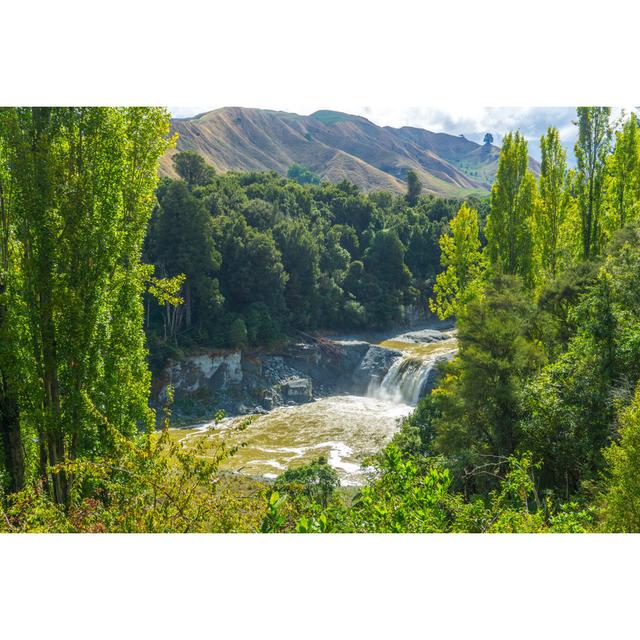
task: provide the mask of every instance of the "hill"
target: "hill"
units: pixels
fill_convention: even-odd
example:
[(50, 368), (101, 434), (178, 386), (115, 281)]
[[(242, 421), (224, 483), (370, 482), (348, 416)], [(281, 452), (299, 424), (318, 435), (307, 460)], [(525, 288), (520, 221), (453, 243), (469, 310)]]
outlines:
[[(202, 154), (217, 171), (259, 171), (272, 170), (285, 175), (293, 163), (302, 164), (325, 180), (336, 182), (346, 179), (368, 192), (382, 189), (405, 192), (407, 172), (412, 169), (419, 175), (425, 192), (446, 196), (457, 196), (488, 191), (495, 175), (499, 149), (492, 145), (480, 145), (461, 136), (433, 132), (413, 127), (381, 127), (362, 117), (334, 111), (318, 111), (308, 116), (276, 111), (235, 107), (225, 107), (190, 118), (172, 120), (172, 130), (179, 134), (177, 148), (168, 152), (161, 160), (161, 174), (175, 177), (170, 157), (178, 150), (191, 150)], [(538, 164), (531, 159), (531, 168), (537, 172)]]

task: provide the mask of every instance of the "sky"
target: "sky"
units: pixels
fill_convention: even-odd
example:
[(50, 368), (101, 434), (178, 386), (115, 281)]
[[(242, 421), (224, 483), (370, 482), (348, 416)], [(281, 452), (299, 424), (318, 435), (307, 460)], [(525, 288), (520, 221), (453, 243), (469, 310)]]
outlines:
[[(338, 107), (334, 106), (330, 108), (366, 117), (377, 125), (398, 127), (405, 126), (414, 126), (437, 132), (443, 132), (457, 135), (462, 134), (469, 139), (481, 143), (486, 132), (493, 134), (495, 145), (500, 146), (502, 139), (507, 132), (518, 129), (529, 142), (529, 152), (532, 157), (540, 159), (539, 139), (550, 125), (558, 128), (562, 142), (568, 152), (569, 165), (574, 165), (573, 147), (576, 139), (577, 128), (572, 122), (576, 116), (575, 107), (479, 107), (475, 106), (461, 107), (380, 107), (349, 105)], [(200, 106), (191, 108), (170, 107), (173, 117), (187, 117), (217, 108)], [(301, 109), (294, 104), (286, 105), (239, 105), (252, 107), (271, 108), (305, 114), (312, 113), (315, 109)], [(615, 108), (612, 113), (613, 119), (620, 115), (621, 109)], [(326, 106), (318, 105), (317, 110)]]

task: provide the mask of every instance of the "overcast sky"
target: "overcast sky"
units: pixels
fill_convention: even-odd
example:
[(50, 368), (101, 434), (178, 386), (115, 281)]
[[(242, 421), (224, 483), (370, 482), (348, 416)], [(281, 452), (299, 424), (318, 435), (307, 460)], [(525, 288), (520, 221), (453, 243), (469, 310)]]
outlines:
[[(447, 107), (440, 108), (430, 107), (361, 107), (345, 105), (334, 109), (366, 117), (377, 125), (398, 127), (405, 126), (414, 126), (437, 132), (443, 132), (457, 135), (462, 134), (469, 139), (481, 143), (485, 134), (489, 131), (494, 137), (494, 144), (500, 146), (503, 137), (508, 131), (519, 130), (529, 142), (530, 155), (540, 160), (539, 139), (549, 126), (554, 126), (559, 129), (561, 140), (568, 152), (569, 163), (574, 164), (573, 148), (576, 138), (577, 128), (572, 122), (576, 116), (575, 107)], [(200, 106), (191, 108), (179, 107), (170, 107), (171, 113), (176, 117), (187, 117), (217, 108)], [(305, 115), (317, 109), (303, 109), (293, 106), (273, 105), (232, 105), (271, 108), (298, 113)], [(620, 116), (621, 108), (613, 108), (612, 119)], [(322, 104), (318, 109), (325, 108)], [(632, 109), (626, 108), (627, 113)]]

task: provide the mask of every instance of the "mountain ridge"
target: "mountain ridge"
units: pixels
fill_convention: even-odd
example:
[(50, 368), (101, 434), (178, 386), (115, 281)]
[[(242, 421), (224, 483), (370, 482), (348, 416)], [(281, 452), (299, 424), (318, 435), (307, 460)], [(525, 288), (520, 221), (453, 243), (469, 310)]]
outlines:
[[(463, 137), (409, 126), (397, 128), (377, 125), (362, 116), (329, 110), (319, 110), (307, 116), (281, 111), (239, 107), (224, 107), (188, 118), (172, 118), (171, 130), (178, 135), (176, 148), (167, 152), (160, 161), (160, 175), (177, 177), (170, 158), (177, 152), (187, 150), (198, 152), (219, 172), (234, 171), (274, 171), (285, 175), (292, 164), (303, 164), (322, 179), (337, 183), (344, 179), (352, 182), (365, 191), (390, 190), (402, 194), (406, 189), (406, 175), (411, 168), (419, 175), (425, 193), (451, 197), (487, 193), (495, 176), (499, 149), (492, 145), (481, 145)], [(537, 173), (539, 164), (530, 158), (530, 168)]]

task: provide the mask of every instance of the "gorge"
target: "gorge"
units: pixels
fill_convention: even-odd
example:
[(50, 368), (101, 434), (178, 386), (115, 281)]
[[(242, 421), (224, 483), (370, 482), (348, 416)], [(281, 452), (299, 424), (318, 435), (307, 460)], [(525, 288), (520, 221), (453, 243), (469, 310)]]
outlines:
[[(326, 342), (298, 343), (271, 354), (234, 353), (195, 356), (169, 366), (164, 379), (175, 387), (178, 424), (186, 425), (174, 429), (174, 435), (187, 445), (195, 439), (210, 438), (214, 447), (224, 440), (226, 445), (239, 447), (237, 453), (225, 463), (227, 470), (264, 478), (273, 478), (291, 466), (298, 466), (322, 455), (338, 473), (343, 485), (360, 485), (366, 481), (366, 468), (362, 462), (387, 444), (404, 418), (410, 414), (420, 398), (433, 388), (438, 372), (438, 364), (452, 357), (457, 347), (453, 330), (427, 328), (390, 337), (376, 344), (351, 337)], [(228, 416), (218, 423), (212, 420), (213, 408), (224, 407)], [(209, 417), (191, 423), (187, 408), (202, 412), (201, 419), (209, 410)]]

